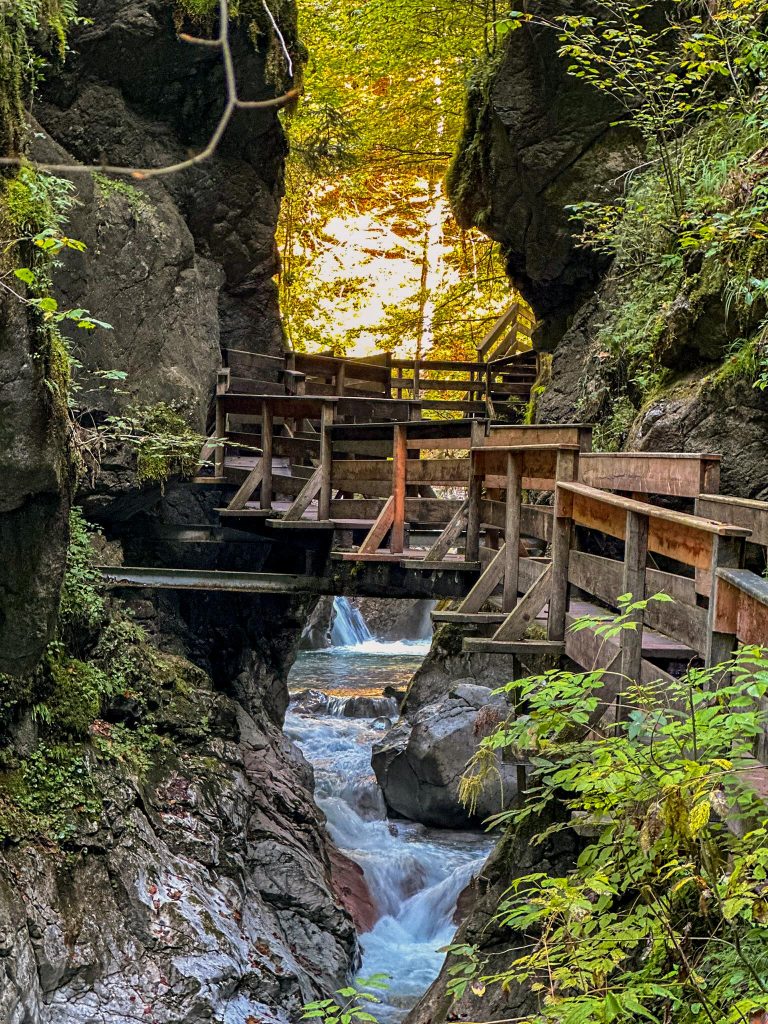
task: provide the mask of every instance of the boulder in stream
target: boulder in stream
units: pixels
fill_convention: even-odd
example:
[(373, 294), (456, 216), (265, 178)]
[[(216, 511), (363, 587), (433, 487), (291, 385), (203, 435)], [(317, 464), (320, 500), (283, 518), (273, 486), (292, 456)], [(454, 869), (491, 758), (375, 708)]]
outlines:
[(480, 739), (505, 718), (509, 710), (505, 700), (490, 689), (467, 681), (459, 681), (443, 696), (419, 709), (410, 720), (403, 718), (373, 748), (372, 764), (388, 806), (395, 813), (430, 826), (452, 828), (470, 826), (509, 806), (517, 796), (516, 767), (498, 761), (498, 773), (491, 777), (480, 795), (475, 816), (470, 815), (460, 802), (458, 793), (461, 777)]

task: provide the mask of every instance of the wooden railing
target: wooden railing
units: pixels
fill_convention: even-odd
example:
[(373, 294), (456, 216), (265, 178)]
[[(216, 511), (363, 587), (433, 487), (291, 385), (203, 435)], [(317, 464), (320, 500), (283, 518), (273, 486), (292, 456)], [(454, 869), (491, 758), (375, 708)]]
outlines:
[(279, 357), (226, 348), (223, 352), (223, 367), (218, 387), (226, 393), (257, 396), (298, 395), (404, 399), (422, 402), (422, 408), (462, 413), (469, 416), (495, 415), (494, 403), (513, 401), (528, 402), (537, 373), (537, 360), (534, 353), (527, 352), (492, 361), (480, 360), (473, 362), (430, 360), (396, 359), (387, 354), (361, 359), (289, 352)]

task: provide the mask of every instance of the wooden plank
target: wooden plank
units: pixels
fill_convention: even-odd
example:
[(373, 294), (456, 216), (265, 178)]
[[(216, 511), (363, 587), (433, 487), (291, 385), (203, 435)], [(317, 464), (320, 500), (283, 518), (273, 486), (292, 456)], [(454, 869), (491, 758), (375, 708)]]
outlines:
[(517, 318), (519, 310), (519, 304), (516, 300), (494, 323), (484, 337), (477, 348), (478, 355), (481, 359), (485, 358), (487, 354), (496, 342), (500, 339), (510, 326)]
[(224, 365), (229, 368), (239, 365), (252, 370), (256, 368), (269, 369), (280, 372), (285, 368), (287, 354), (276, 356), (230, 348), (222, 349), (222, 357)]
[(368, 554), (376, 552), (393, 524), (395, 509), (395, 496), (390, 496), (387, 500), (368, 534), (358, 549), (358, 554)]
[(320, 464), (314, 471), (302, 490), (293, 503), (283, 516), (283, 520), (287, 522), (300, 520), (311, 503), (319, 493), (322, 484), (323, 474), (323, 468)]
[[(469, 459), (424, 459), (408, 461), (407, 483), (454, 484), (467, 484), (469, 465)], [(393, 461), (377, 460), (350, 460), (334, 459), (332, 473), (333, 486), (339, 489), (356, 491), (356, 485), (371, 481), (378, 482), (391, 480)], [(402, 431), (403, 439), (403, 450), (407, 451), (403, 427), (398, 426), (394, 429)]]
[[(477, 381), (430, 378), (420, 377), (417, 382), (413, 378), (397, 377), (392, 380), (393, 388), (413, 391), (420, 390), (424, 392), (435, 391), (442, 391), (460, 393), (482, 393), (486, 390), (484, 381)], [(419, 385), (416, 389), (415, 384)]]
[(717, 536), (744, 537), (749, 531), (706, 519), (654, 506), (575, 483), (558, 484), (558, 493), (562, 492), (572, 497), (572, 513), (575, 520), (583, 525), (621, 539), (625, 537), (626, 511), (635, 511), (649, 516), (649, 529), (648, 546), (649, 550), (700, 569), (709, 570), (713, 546), (712, 538)]
[(506, 641), (517, 640), (522, 638), (529, 627), (550, 600), (552, 584), (553, 566), (549, 564), (511, 612), (493, 636), (493, 640)]
[(330, 517), (330, 508), (333, 456), (330, 431), (336, 412), (336, 407), (329, 402), (324, 402), (321, 409), (320, 449), (321, 483), (318, 506), (318, 519), (327, 521)]
[(478, 653), (495, 655), (548, 655), (557, 656), (562, 655), (565, 649), (565, 642), (541, 641), (499, 641), (491, 639), (473, 638), (468, 638), (463, 641), (463, 650), (469, 653)]
[(505, 534), (505, 549), (506, 555), (504, 573), (503, 602), (502, 606), (504, 611), (512, 611), (517, 601), (519, 577), (519, 550), (520, 546), (523, 460), (521, 453), (509, 452), (507, 459)]
[(390, 541), (390, 550), (394, 553), (403, 552), (405, 540), (405, 512), (406, 486), (408, 467), (408, 455), (406, 443), (407, 439), (404, 425), (395, 426), (393, 445), (393, 458), (391, 466), (392, 479), (393, 517)]
[[(337, 417), (356, 416), (369, 420), (394, 421), (406, 421), (409, 416), (413, 403), (381, 398), (336, 398), (331, 399), (337, 411)], [(327, 399), (309, 395), (299, 396), (267, 396), (275, 417), (318, 420), (324, 403)], [(258, 396), (229, 394), (220, 396), (223, 411), (230, 414), (259, 417), (261, 403)]]
[[(648, 550), (649, 518), (631, 510), (626, 512), (625, 545), (622, 584), (622, 594), (632, 594), (634, 601), (642, 601), (645, 597), (646, 566)], [(620, 636), (621, 655), (619, 664), (621, 673), (628, 680), (639, 681), (642, 656), (643, 612), (639, 609), (629, 614), (628, 622), (637, 622), (637, 628), (624, 630)], [(621, 707), (616, 716), (623, 718)]]
[(764, 646), (768, 643), (768, 580), (744, 569), (718, 568), (719, 580), (715, 626), (719, 632), (735, 635), (741, 644)]
[(423, 409), (448, 410), (459, 411), (480, 416), (486, 415), (486, 407), (484, 402), (476, 401), (464, 401), (449, 399), (422, 399), (420, 404)]
[[(693, 580), (647, 568), (645, 593), (649, 595), (662, 592), (673, 598), (673, 603), (660, 603), (651, 601), (646, 608), (645, 619), (649, 626), (667, 633), (701, 654), (705, 650), (707, 613), (705, 609), (696, 605), (696, 594)], [(623, 591), (623, 567), (621, 562), (580, 551), (572, 551), (569, 560), (569, 580), (571, 584), (612, 608), (617, 608), (617, 598)]]
[(496, 625), (503, 621), (508, 616), (503, 612), (487, 612), (465, 613), (457, 611), (432, 611), (431, 614), (432, 621), (438, 623), (450, 623), (462, 625)]
[(465, 499), (461, 504), (444, 530), (426, 554), (425, 559), (432, 561), (442, 560), (452, 547), (456, 545), (467, 523), (468, 499)]
[(706, 667), (713, 667), (726, 661), (732, 656), (737, 646), (737, 638), (735, 632), (723, 631), (719, 614), (721, 605), (718, 591), (723, 581), (718, 571), (724, 569), (739, 569), (743, 564), (743, 542), (738, 538), (717, 536), (712, 544), (711, 567), (711, 586), (707, 625), (707, 644), (704, 656)]
[(285, 385), (281, 382), (270, 381), (259, 379), (247, 378), (239, 376), (231, 376), (229, 391), (234, 394), (246, 395), (271, 396), (281, 396), (286, 394)]
[(263, 479), (263, 459), (258, 459), (255, 465), (248, 474), (246, 478), (228, 505), (228, 511), (238, 511), (243, 509), (250, 498)]
[(424, 559), (405, 558), (400, 560), (404, 568), (414, 570), (434, 572), (479, 572), (482, 568), (480, 560), (470, 561), (457, 559), (446, 559), (431, 561)]
[(586, 454), (580, 461), (579, 479), (582, 483), (595, 488), (650, 494), (690, 497), (697, 497), (700, 491), (703, 464), (712, 462), (719, 463), (719, 455), (653, 453)]
[[(437, 371), (441, 372), (452, 371), (471, 373), (476, 373), (484, 371), (486, 365), (484, 361), (434, 360), (420, 360), (421, 373)], [(391, 364), (393, 369), (413, 371), (414, 360), (404, 359), (393, 359)]]
[(272, 469), (273, 447), (272, 443), (273, 433), (273, 414), (269, 403), (262, 402), (261, 424), (262, 444), (262, 465), (263, 471), (260, 495), (260, 506), (264, 509), (271, 508), (272, 498)]
[(573, 528), (572, 510), (568, 506), (568, 501), (564, 500), (560, 482), (574, 480), (578, 472), (578, 454), (571, 450), (565, 450), (559, 453), (556, 473), (558, 484), (555, 502), (551, 548), (552, 552), (552, 575), (548, 622), (548, 639), (554, 641), (562, 640), (564, 635), (566, 610), (568, 605), (568, 568)]
[(504, 446), (544, 444), (576, 444), (582, 452), (591, 449), (592, 426), (583, 424), (547, 424), (525, 425), (490, 425), (486, 443), (491, 446)]
[(537, 538), (551, 543), (554, 513), (552, 506), (540, 505), (523, 505), (521, 511), (521, 533), (525, 536)]
[[(611, 664), (615, 665), (620, 652), (619, 644), (616, 639), (609, 639), (596, 635), (593, 630), (588, 629), (572, 632), (570, 628), (578, 616), (570, 612), (566, 616), (567, 630), (565, 640), (565, 653), (569, 658), (588, 671), (599, 668), (607, 669)], [(675, 683), (674, 677), (643, 657), (640, 669), (640, 680), (645, 686), (657, 681)], [(616, 682), (616, 690), (622, 690), (627, 684), (618, 674), (613, 677)], [(645, 641), (642, 648), (646, 650)]]
[(699, 496), (697, 504), (697, 514), (751, 530), (748, 542), (768, 548), (768, 502), (742, 498), (707, 494)]
[[(458, 499), (442, 499), (406, 497), (405, 516), (407, 522), (444, 527), (447, 521), (458, 511), (462, 504)], [(330, 519), (343, 519), (347, 521), (362, 520), (376, 520), (387, 498), (373, 498), (345, 499), (333, 498), (330, 507)]]
[(340, 367), (344, 366), (347, 380), (366, 380), (387, 384), (391, 373), (386, 366), (378, 365), (373, 363), (319, 355), (302, 353), (295, 353), (295, 371), (309, 375), (313, 374), (323, 376), (334, 377)]
[(503, 577), (506, 561), (505, 545), (500, 549), (459, 606), (459, 612), (476, 612), (480, 610), (498, 586)]

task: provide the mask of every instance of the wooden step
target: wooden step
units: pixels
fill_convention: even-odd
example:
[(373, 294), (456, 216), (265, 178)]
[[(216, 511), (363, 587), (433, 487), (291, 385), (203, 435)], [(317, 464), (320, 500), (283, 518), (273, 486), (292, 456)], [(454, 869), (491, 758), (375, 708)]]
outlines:
[(562, 655), (565, 648), (564, 642), (548, 641), (497, 641), (481, 638), (468, 638), (463, 641), (463, 650), (469, 653), (476, 653), (510, 655)]
[(462, 625), (493, 625), (500, 624), (508, 617), (508, 613), (500, 612), (487, 612), (465, 613), (457, 611), (433, 611), (431, 615), (432, 621), (436, 623), (450, 623)]

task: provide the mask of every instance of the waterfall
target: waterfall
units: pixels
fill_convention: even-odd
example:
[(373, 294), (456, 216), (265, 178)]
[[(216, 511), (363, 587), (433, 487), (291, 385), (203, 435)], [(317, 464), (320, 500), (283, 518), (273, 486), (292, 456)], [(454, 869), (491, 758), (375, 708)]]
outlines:
[(359, 610), (345, 597), (335, 597), (333, 607), (333, 621), (331, 631), (331, 642), (334, 647), (347, 647), (365, 643), (373, 638)]

